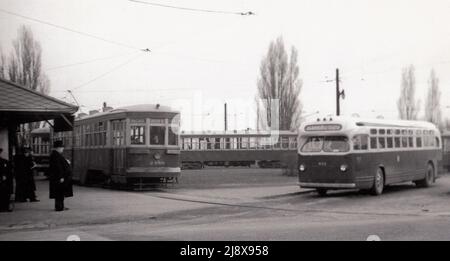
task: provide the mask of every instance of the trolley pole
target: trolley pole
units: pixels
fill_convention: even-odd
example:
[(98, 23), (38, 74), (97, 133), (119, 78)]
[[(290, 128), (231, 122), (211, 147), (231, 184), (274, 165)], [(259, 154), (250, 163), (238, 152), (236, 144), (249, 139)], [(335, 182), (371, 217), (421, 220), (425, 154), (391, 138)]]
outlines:
[(343, 89), (341, 92), (340, 87), (340, 83), (339, 70), (337, 67), (336, 72), (336, 80), (335, 78), (336, 86), (336, 115), (339, 116), (340, 116), (340, 98), (345, 99), (345, 93)]
[(225, 103), (224, 106), (224, 128), (226, 132), (228, 130), (227, 123), (227, 103)]
[(339, 77), (339, 69), (336, 69), (336, 100), (336, 115), (339, 116), (340, 114), (340, 94)]

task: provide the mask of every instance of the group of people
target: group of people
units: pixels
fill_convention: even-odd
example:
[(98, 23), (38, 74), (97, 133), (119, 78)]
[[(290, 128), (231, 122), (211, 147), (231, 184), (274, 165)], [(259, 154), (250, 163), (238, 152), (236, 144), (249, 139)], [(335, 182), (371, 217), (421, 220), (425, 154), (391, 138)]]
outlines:
[[(35, 192), (36, 188), (34, 177), (34, 168), (37, 166), (33, 160), (30, 148), (24, 147), (19, 154), (14, 156), (13, 164), (1, 156), (4, 150), (0, 148), (0, 212), (9, 212), (13, 211), (11, 203), (11, 195), (15, 193), (15, 202), (39, 202)], [(50, 198), (55, 200), (55, 211), (61, 211), (68, 210), (64, 205), (64, 198), (73, 196), (72, 181), (72, 174), (70, 164), (63, 156), (64, 147), (62, 141), (55, 141), (53, 145), (53, 150), (50, 156), (48, 174), (50, 184)], [(14, 189), (14, 178), (15, 180), (15, 192)]]

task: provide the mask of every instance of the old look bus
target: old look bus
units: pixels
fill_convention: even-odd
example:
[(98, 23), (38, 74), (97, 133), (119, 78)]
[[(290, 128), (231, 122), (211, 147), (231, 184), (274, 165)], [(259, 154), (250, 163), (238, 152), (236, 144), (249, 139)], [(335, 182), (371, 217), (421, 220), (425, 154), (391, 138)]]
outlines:
[(341, 189), (353, 189), (370, 190), (373, 195), (380, 195), (386, 185), (397, 183), (412, 181), (419, 187), (429, 187), (437, 178), (438, 161), (442, 158), (440, 131), (432, 124), (427, 122), (411, 121), (364, 120), (358, 118), (328, 117), (312, 122), (306, 122), (301, 125), (299, 135), (298, 161), (299, 171), (299, 186), (305, 188), (315, 188), (321, 196), (325, 196), (328, 190)]

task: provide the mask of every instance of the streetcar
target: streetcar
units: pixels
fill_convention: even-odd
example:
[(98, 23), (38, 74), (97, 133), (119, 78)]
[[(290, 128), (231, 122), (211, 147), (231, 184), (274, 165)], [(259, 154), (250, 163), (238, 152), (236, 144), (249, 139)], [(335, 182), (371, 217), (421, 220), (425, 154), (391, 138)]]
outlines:
[(180, 121), (180, 113), (168, 107), (157, 104), (155, 105), (138, 105), (108, 110), (103, 112), (93, 112), (86, 116), (77, 118), (74, 124), (74, 131), (56, 133), (52, 135), (54, 140), (62, 140), (65, 145), (65, 155), (73, 164), (74, 179), (82, 184), (99, 183), (114, 185), (123, 185), (134, 188), (142, 188), (147, 185), (166, 183), (177, 183), (181, 173), (180, 162), (180, 139), (179, 135)]
[(30, 135), (32, 155), (36, 165), (35, 170), (46, 172), (49, 166), (50, 142), (50, 127), (46, 126), (44, 127), (38, 128), (31, 131)]
[(443, 173), (444, 172), (449, 172), (450, 170), (450, 131), (447, 131), (442, 133), (442, 142), (443, 146), (442, 149), (443, 153), (443, 157), (441, 163)]
[(370, 190), (373, 195), (381, 195), (386, 185), (412, 181), (419, 187), (427, 187), (436, 181), (438, 174), (438, 163), (442, 158), (442, 144), (439, 130), (432, 123), (417, 121), (362, 120), (358, 118), (328, 117), (304, 123), (300, 126), (298, 154), (299, 186), (303, 188), (315, 188), (321, 197), (326, 195), (328, 190), (351, 189)]
[(244, 131), (213, 131), (183, 132), (181, 135), (182, 147), (181, 160), (183, 169), (199, 169), (208, 166), (233, 167), (244, 167), (277, 168), (289, 169), (291, 165), (293, 172), (296, 170), (297, 133), (288, 131), (278, 131), (274, 132), (262, 131), (246, 130)]

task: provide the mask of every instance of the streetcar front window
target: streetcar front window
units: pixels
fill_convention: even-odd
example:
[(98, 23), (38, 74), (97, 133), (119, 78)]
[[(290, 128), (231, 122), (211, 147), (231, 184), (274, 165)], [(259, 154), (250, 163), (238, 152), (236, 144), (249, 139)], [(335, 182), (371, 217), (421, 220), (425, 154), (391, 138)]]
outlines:
[(165, 127), (163, 126), (151, 126), (150, 129), (150, 144), (153, 145), (165, 145)]
[(177, 126), (171, 126), (169, 127), (168, 140), (168, 145), (178, 145), (178, 139), (179, 127)]
[(347, 137), (341, 136), (316, 136), (312, 137), (308, 137), (304, 143), (301, 149), (302, 152), (306, 152), (311, 153), (324, 151), (325, 152), (339, 153), (340, 152), (348, 152), (350, 148), (349, 142)]
[(131, 144), (136, 145), (145, 145), (145, 126), (132, 126), (130, 127), (131, 137)]

